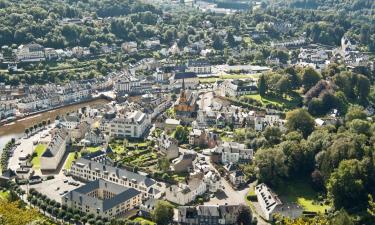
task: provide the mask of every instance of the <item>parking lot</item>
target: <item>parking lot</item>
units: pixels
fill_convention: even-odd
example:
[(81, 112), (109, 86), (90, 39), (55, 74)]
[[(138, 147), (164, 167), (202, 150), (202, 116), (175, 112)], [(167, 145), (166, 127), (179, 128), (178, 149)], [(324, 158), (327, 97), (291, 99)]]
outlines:
[[(31, 185), (28, 186), (29, 189), (32, 188), (36, 189), (39, 192), (44, 194), (48, 196), (49, 198), (61, 203), (61, 200), (62, 196), (70, 191), (79, 187), (83, 185), (84, 183), (78, 181), (73, 179), (72, 177), (67, 177), (63, 174), (57, 174), (54, 179), (43, 181), (42, 183)], [(23, 186), (24, 189), (27, 189), (27, 186)], [(74, 185), (71, 182), (77, 183)]]

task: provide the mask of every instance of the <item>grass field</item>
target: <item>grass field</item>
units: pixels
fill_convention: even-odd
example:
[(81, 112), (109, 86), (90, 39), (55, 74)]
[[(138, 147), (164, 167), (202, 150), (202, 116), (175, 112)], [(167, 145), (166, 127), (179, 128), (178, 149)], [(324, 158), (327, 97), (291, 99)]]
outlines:
[(318, 195), (319, 193), (314, 190), (311, 186), (309, 181), (303, 180), (299, 180), (290, 182), (282, 186), (275, 190), (275, 191), (279, 196), (282, 201), (294, 202), (298, 204), (304, 208), (304, 210), (320, 213), (323, 213), (330, 208), (330, 206), (318, 203)]
[(86, 147), (86, 149), (85, 150), (91, 153), (94, 152), (95, 152), (101, 149), (103, 147), (99, 146), (95, 146), (97, 147)]
[(4, 199), (4, 200), (8, 198), (9, 192), (5, 191), (0, 191), (0, 199)]
[(31, 159), (33, 160), (31, 161), (33, 165), (34, 170), (35, 169), (40, 169), (40, 158), (42, 154), (43, 154), (47, 147), (46, 145), (40, 144), (38, 145), (37, 145), (34, 151), (35, 153), (36, 151), (36, 156)]
[(271, 96), (266, 96), (262, 97), (258, 94), (254, 94), (250, 95), (247, 95), (244, 97), (251, 98), (260, 102), (264, 106), (268, 105), (269, 104), (280, 106), (287, 109), (292, 109), (297, 108), (300, 102), (300, 97), (293, 95), (294, 96), (289, 96), (289, 94), (286, 98), (282, 98)]
[(142, 225), (156, 225), (156, 223), (152, 222), (153, 221), (140, 217), (138, 217), (134, 219), (133, 222), (138, 222)]
[[(70, 169), (74, 160), (75, 160), (75, 152), (70, 152), (68, 155), (64, 168), (65, 169)], [(80, 157), (80, 153), (78, 153), (78, 158)]]

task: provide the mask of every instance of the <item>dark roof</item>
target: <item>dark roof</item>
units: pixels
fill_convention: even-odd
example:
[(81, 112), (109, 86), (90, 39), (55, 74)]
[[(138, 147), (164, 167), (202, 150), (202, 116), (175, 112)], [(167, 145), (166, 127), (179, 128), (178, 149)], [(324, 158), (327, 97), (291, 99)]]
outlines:
[(255, 86), (241, 86), (236, 90), (241, 91), (256, 91), (259, 89)]
[[(110, 182), (106, 181), (102, 179), (100, 179), (87, 183), (87, 184), (69, 192), (65, 197), (73, 201), (81, 202), (85, 202), (85, 205), (89, 205), (91, 207), (99, 208), (105, 211), (112, 208), (117, 205), (122, 203), (142, 193), (133, 188), (127, 188), (123, 186)], [(115, 194), (114, 197), (107, 199), (101, 199), (89, 196), (87, 194), (97, 189), (102, 189), (106, 190)]]
[(197, 77), (196, 73), (192, 72), (178, 72), (180, 73), (176, 73), (174, 76), (175, 81), (177, 79), (184, 79), (191, 78), (195, 78)]
[(132, 172), (127, 170), (118, 168), (116, 167), (105, 165), (102, 163), (97, 162), (88, 160), (89, 159), (80, 158), (75, 161), (74, 165), (76, 165), (80, 167), (84, 166), (88, 166), (91, 170), (99, 169), (97, 170), (100, 170), (102, 174), (105, 171), (116, 174), (119, 178), (124, 177), (131, 180), (132, 179), (136, 180), (139, 183), (143, 183), (148, 187), (149, 187), (155, 184), (155, 181), (150, 178), (137, 173)]
[(13, 178), (17, 176), (15, 172), (11, 169), (8, 169), (2, 173), (2, 176), (5, 177), (9, 178)]
[(199, 60), (189, 60), (188, 63), (188, 67), (198, 67), (208, 66), (212, 65), (206, 60), (202, 59), (197, 59)]

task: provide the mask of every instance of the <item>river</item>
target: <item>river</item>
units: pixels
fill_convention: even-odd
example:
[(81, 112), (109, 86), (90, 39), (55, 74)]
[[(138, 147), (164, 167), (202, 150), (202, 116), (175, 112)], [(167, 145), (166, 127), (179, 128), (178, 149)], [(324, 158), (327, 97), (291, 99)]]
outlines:
[(25, 129), (30, 127), (41, 122), (50, 120), (51, 123), (55, 121), (56, 116), (61, 116), (71, 112), (77, 111), (77, 110), (86, 106), (92, 106), (90, 107), (99, 106), (108, 103), (108, 100), (102, 99), (94, 99), (94, 100), (86, 102), (73, 105), (68, 105), (68, 106), (45, 112), (44, 112), (18, 120), (9, 124), (3, 125), (0, 126), (0, 153), (8, 141), (9, 141), (13, 138), (17, 139), (18, 138), (23, 136)]

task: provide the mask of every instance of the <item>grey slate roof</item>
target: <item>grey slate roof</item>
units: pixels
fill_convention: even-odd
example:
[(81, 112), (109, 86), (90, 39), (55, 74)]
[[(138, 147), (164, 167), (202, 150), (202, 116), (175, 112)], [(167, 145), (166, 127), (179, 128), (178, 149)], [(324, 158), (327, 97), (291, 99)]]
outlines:
[[(85, 185), (73, 190), (63, 197), (72, 201), (76, 201), (93, 208), (99, 208), (105, 211), (112, 208), (117, 205), (122, 203), (142, 193), (133, 188), (127, 188), (117, 184), (100, 179), (90, 182)], [(97, 189), (102, 189), (106, 190), (115, 194), (115, 196), (109, 199), (101, 199), (92, 197), (87, 195), (89, 193)]]
[(150, 178), (147, 177), (124, 169), (118, 168), (111, 166), (105, 165), (101, 163), (81, 158), (75, 161), (75, 165), (82, 167), (86, 165), (92, 170), (99, 169), (101, 174), (105, 171), (116, 174), (118, 178), (126, 177), (127, 179), (131, 180), (133, 179), (137, 181), (137, 183), (144, 183), (146, 187), (149, 187), (155, 184), (155, 181)]

